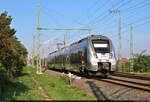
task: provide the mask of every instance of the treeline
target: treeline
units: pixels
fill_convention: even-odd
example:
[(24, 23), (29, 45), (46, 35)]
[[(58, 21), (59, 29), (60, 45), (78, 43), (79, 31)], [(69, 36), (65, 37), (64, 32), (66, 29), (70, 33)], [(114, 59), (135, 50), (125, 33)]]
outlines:
[(13, 79), (19, 75), (20, 75), (21, 72), (26, 63), (27, 51), (25, 47), (20, 43), (15, 35), (16, 31), (15, 29), (11, 28), (11, 26), (10, 25), (12, 21), (12, 17), (7, 15), (7, 12), (3, 12), (5, 13), (0, 14), (0, 93), (2, 92), (5, 87), (7, 87), (7, 86)]
[[(139, 73), (146, 72), (150, 72), (150, 55), (144, 54), (145, 52), (145, 50), (143, 51), (139, 54), (135, 54), (133, 60), (133, 66), (134, 72), (141, 72)], [(125, 72), (130, 72), (130, 61), (128, 60), (129, 61), (122, 62), (121, 66), (122, 64), (122, 69), (121, 69), (118, 71)]]

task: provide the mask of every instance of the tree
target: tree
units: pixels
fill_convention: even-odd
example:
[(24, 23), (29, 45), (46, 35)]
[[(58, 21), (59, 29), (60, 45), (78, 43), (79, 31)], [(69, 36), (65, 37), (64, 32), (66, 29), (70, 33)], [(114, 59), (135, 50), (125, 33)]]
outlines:
[(22, 70), (25, 65), (25, 61), (27, 56), (27, 51), (25, 47), (20, 43), (15, 35), (16, 31), (16, 30), (10, 27), (11, 22), (12, 20), (11, 16), (7, 16), (7, 12), (5, 12), (0, 15), (0, 79), (1, 77), (0, 81), (1, 85), (0, 88), (3, 89), (3, 85), (2, 85), (3, 83), (5, 87), (6, 86), (7, 80), (3, 80), (6, 79), (10, 80), (10, 78), (13, 78), (17, 76), (21, 73)]

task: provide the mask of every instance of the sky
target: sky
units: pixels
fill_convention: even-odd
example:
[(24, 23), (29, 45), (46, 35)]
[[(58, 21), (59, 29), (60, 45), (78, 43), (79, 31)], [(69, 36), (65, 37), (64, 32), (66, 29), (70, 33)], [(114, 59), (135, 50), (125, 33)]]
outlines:
[[(130, 54), (130, 23), (133, 27), (133, 43), (134, 53), (139, 53), (144, 50), (146, 50), (146, 54), (150, 54), (150, 46), (149, 48), (150, 40), (150, 0), (1, 0), (0, 7), (0, 13), (7, 11), (9, 16), (12, 16), (13, 20), (11, 26), (11, 27), (16, 29), (16, 35), (21, 42), (28, 50), (30, 53), (32, 50), (33, 44), (33, 36), (37, 36), (37, 5), (40, 5), (40, 27), (43, 28), (92, 28), (91, 34), (96, 34), (108, 36), (112, 41), (115, 47), (116, 55), (118, 54), (118, 21), (119, 13), (110, 13), (109, 10), (120, 10), (121, 22), (121, 26), (122, 48), (122, 57), (126, 57), (129, 58)], [(54, 50), (54, 44), (57, 42), (62, 42), (64, 38), (63, 38), (65, 34), (67, 34), (66, 39), (67, 37), (67, 45), (79, 40), (84, 37), (88, 36), (88, 31), (65, 31), (48, 30), (44, 31), (41, 31), (41, 35), (40, 40), (43, 48), (46, 54), (50, 49), (50, 52)], [(49, 46), (49, 50), (48, 49)]]

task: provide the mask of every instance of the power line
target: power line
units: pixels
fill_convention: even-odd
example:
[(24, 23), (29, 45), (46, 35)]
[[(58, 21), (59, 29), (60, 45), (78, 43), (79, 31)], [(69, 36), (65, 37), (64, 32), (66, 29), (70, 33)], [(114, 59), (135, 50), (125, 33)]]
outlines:
[[(150, 22), (150, 17), (148, 20), (148, 16), (147, 18), (142, 20), (138, 20), (134, 22), (129, 23), (126, 27), (127, 29), (130, 24), (134, 24), (134, 28), (139, 27), (137, 26), (141, 26)], [(130, 30), (123, 30), (124, 29), (126, 28), (124, 27), (122, 27), (122, 32), (123, 33), (127, 32), (128, 31)], [(141, 24), (138, 24), (139, 23)], [(113, 31), (114, 31), (114, 30), (113, 29)]]
[[(109, 22), (110, 22), (110, 19), (107, 20), (108, 21), (102, 20), (101, 23), (103, 23), (103, 26), (101, 27), (105, 27), (108, 23)], [(137, 12), (133, 11), (131, 13), (132, 15)], [(128, 17), (132, 16), (130, 15), (126, 16)], [(139, 7), (137, 8), (137, 6), (135, 9), (138, 9)], [(113, 22), (109, 24), (109, 25), (113, 23), (115, 22)], [(139, 6), (142, 7), (143, 6), (144, 7), (144, 6), (143, 4), (142, 6)], [(125, 10), (128, 11), (132, 11), (130, 10)], [(113, 25), (110, 27), (113, 27), (114, 23)], [(110, 16), (108, 17), (110, 18)], [(140, 3), (141, 3), (141, 2), (140, 1)], [(114, 16), (113, 15), (113, 17), (114, 17)], [(112, 18), (111, 17), (111, 19), (112, 19)], [(123, 21), (123, 23), (124, 23), (124, 22)], [(97, 24), (98, 24), (98, 23), (97, 22)]]
[[(102, 3), (104, 4), (100, 3), (102, 4), (94, 11), (92, 11), (95, 13), (99, 11), (105, 7), (106, 7), (107, 4), (111, 2), (106, 3), (108, 2), (105, 0), (106, 1)], [(94, 16), (93, 12), (91, 15), (89, 13), (89, 17), (87, 18), (90, 18)]]
[[(109, 11), (107, 10), (106, 10), (101, 14), (105, 14), (106, 13), (106, 15), (102, 15), (104, 16), (100, 15), (96, 16), (95, 19), (91, 20), (88, 24), (88, 25), (92, 24), (92, 23), (94, 20), (99, 18), (100, 17), (102, 18), (98, 20), (100, 20), (107, 17), (108, 15), (109, 14), (105, 12)], [(121, 0), (114, 5), (112, 6), (117, 6), (118, 5), (123, 1), (125, 0)], [(114, 7), (109, 8), (112, 9)], [(94, 21), (94, 23), (95, 23), (95, 22)], [(97, 22), (96, 21), (96, 23), (97, 23)]]
[[(72, 20), (68, 17), (63, 14), (56, 11), (43, 6), (42, 7), (46, 9), (47, 9), (47, 10), (52, 12), (58, 15), (63, 17), (64, 18), (69, 21), (73, 21), (74, 22), (76, 20)], [(78, 22), (76, 22), (76, 24), (83, 25), (84, 27), (88, 27), (87, 26)]]
[(141, 2), (138, 2), (138, 3), (134, 5), (134, 4), (130, 7), (122, 9), (123, 10), (127, 11), (128, 10), (132, 10), (133, 8), (133, 10), (141, 7), (144, 6), (148, 5), (149, 3), (146, 2), (149, 0), (145, 1), (145, 0)]
[(142, 26), (148, 23), (150, 23), (150, 18), (149, 20), (142, 23), (138, 25), (135, 25), (134, 28), (136, 28), (140, 26)]
[[(126, 13), (128, 13), (132, 14), (127, 16), (127, 17), (131, 17), (129, 16), (133, 15), (137, 14), (137, 12), (135, 12), (135, 10), (140, 11), (138, 10), (142, 8), (144, 9), (147, 5), (148, 7), (149, 5), (148, 4), (150, 4), (150, 3), (145, 3), (147, 4), (142, 5), (139, 6), (134, 8), (135, 9), (126, 9), (123, 11), (131, 11)], [(144, 8), (143, 8), (143, 7), (144, 7)], [(134, 11), (133, 11), (133, 10), (134, 10)]]
[(86, 11), (86, 12), (79, 17), (76, 22), (79, 22), (81, 19), (82, 18), (86, 15), (84, 14), (88, 14), (91, 10), (93, 8), (97, 5), (100, 0), (96, 0), (93, 4), (93, 5), (90, 6)]
[[(128, 0), (128, 1), (121, 4), (120, 5), (120, 6), (115, 9), (119, 9), (125, 5), (129, 3), (129, 1), (132, 2), (132, 0)], [(104, 22), (104, 19), (102, 22), (106, 23), (106, 22), (110, 21), (109, 18), (108, 20)], [(110, 16), (109, 17), (110, 19)], [(113, 17), (114, 17), (114, 16), (113, 15)], [(112, 17), (111, 18), (112, 20)]]
[[(119, 9), (127, 4), (132, 2), (134, 0), (129, 0), (123, 3), (118, 7), (115, 9)], [(130, 1), (130, 2), (129, 3), (129, 1)]]
[[(44, 13), (45, 11), (45, 14), (49, 17), (53, 19), (50, 21), (54, 21), (55, 23), (53, 24), (57, 23), (55, 24), (61, 25), (57, 22), (59, 21), (54, 18), (56, 17), (52, 17), (54, 16), (49, 12), (46, 10), (48, 9), (44, 10), (42, 7), (41, 9)], [(50, 22), (49, 18), (47, 21), (49, 21)]]
[[(150, 18), (150, 17), (144, 17), (146, 18), (139, 19), (132, 22), (126, 24), (126, 27), (122, 27), (122, 29), (129, 28), (127, 27), (131, 24), (134, 24), (142, 22), (146, 20), (149, 20)], [(111, 28), (116, 25), (112, 25), (108, 27)], [(124, 23), (123, 21), (122, 23)], [(122, 24), (122, 26), (123, 26), (123, 25)]]
[(130, 26), (130, 72), (133, 73), (134, 72), (133, 65), (133, 35), (132, 31), (133, 27), (132, 29), (132, 23)]
[[(107, 16), (110, 14), (107, 14), (105, 15), (100, 19), (97, 20), (97, 22), (96, 22), (91, 25), (96, 24), (98, 23), (98, 21), (102, 21), (100, 20), (104, 21), (104, 19), (105, 19), (110, 16)], [(131, 1), (133, 0), (129, 0), (127, 1), (129, 2), (126, 2), (120, 5), (117, 9), (119, 9), (119, 8), (124, 6), (130, 2), (128, 1), (132, 2)], [(120, 1), (118, 5), (121, 3)], [(122, 1), (123, 1), (124, 0), (122, 0)], [(107, 19), (107, 21), (108, 21), (108, 20)]]

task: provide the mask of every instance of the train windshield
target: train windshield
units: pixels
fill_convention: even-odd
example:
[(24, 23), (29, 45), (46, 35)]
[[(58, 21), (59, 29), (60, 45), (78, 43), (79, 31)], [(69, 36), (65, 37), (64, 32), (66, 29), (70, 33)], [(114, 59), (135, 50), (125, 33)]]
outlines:
[(107, 40), (101, 40), (97, 39), (99, 40), (92, 40), (92, 43), (96, 53), (109, 53), (110, 51), (109, 45), (109, 41)]

